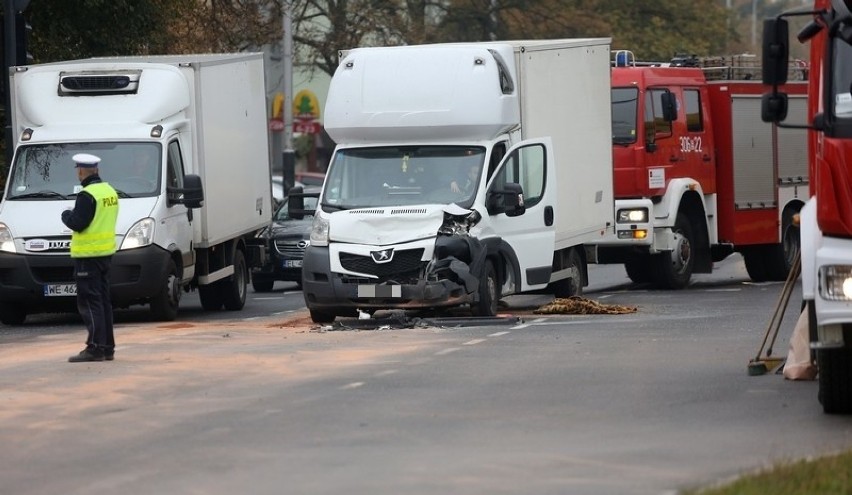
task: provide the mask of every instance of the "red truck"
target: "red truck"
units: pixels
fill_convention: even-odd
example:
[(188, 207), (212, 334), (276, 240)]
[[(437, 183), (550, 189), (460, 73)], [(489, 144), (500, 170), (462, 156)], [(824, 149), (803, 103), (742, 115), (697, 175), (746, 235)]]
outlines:
[[(798, 252), (798, 233), (792, 219), (805, 202), (808, 192), (807, 148), (806, 133), (800, 129), (785, 129), (760, 121), (761, 96), (764, 90), (754, 56), (715, 59), (727, 64), (708, 68), (708, 59), (682, 58), (666, 64), (637, 64), (630, 51), (616, 51), (612, 71), (612, 101), (615, 228), (597, 243), (597, 264), (623, 263), (631, 280), (673, 290), (688, 286), (692, 273), (710, 273), (713, 263), (735, 252), (742, 253), (748, 273), (754, 281), (785, 280)], [(806, 82), (785, 83), (790, 112), (803, 118), (806, 113)], [(797, 72), (797, 77), (804, 79), (807, 72)]]
[[(801, 215), (801, 240), (802, 292), (809, 318), (810, 344), (817, 360), (819, 387), (818, 397), (825, 413), (852, 413), (852, 0), (815, 0), (812, 10), (787, 12), (764, 22), (763, 45), (763, 83), (774, 85), (772, 91), (763, 96), (761, 115), (764, 120), (785, 127), (809, 130), (808, 165), (812, 179)], [(812, 20), (796, 36), (800, 42), (810, 42), (810, 72), (807, 115), (789, 115), (789, 94), (784, 84), (787, 79), (789, 45), (787, 16), (812, 16)]]

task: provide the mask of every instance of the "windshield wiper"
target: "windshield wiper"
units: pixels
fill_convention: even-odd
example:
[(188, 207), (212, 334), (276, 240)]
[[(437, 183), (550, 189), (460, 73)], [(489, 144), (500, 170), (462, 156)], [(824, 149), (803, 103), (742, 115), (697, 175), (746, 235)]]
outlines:
[(325, 203), (322, 203), (321, 206), (324, 210), (326, 208), (335, 210), (340, 211), (350, 209), (349, 207), (341, 205), (337, 205)]
[(18, 199), (41, 198), (58, 198), (63, 200), (68, 199), (66, 196), (54, 191), (44, 190), (44, 191), (22, 194), (13, 196), (8, 199)]

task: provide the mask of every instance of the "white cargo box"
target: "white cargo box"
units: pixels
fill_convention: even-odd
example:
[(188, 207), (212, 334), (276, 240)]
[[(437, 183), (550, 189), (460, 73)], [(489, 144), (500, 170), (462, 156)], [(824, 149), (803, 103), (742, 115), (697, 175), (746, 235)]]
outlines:
[[(28, 66), (12, 72), (13, 97), (16, 101), (13, 122), (15, 139), (27, 127), (35, 129), (33, 142), (133, 140), (151, 140), (150, 129), (155, 124), (169, 125), (190, 136), (181, 139), (183, 155), (189, 159), (184, 165), (185, 173), (200, 175), (204, 189), (203, 207), (195, 213), (194, 230), (195, 246), (201, 249), (267, 226), (272, 210), (263, 53), (221, 54), (94, 58)], [(58, 84), (62, 75), (87, 74), (124, 74), (134, 89), (123, 94), (83, 95), (84, 89), (77, 95)]]
[(437, 44), (417, 46), (362, 48), (350, 50), (337, 68), (329, 89), (324, 119), (326, 132), (339, 144), (384, 141), (406, 141), (427, 139), (442, 140), (482, 139), (487, 136), (495, 136), (520, 124), (516, 91), (501, 90), (500, 70), (509, 70), (509, 81), (517, 81), (511, 61), (512, 49), (507, 45), (495, 45), (490, 49), (480, 44)]

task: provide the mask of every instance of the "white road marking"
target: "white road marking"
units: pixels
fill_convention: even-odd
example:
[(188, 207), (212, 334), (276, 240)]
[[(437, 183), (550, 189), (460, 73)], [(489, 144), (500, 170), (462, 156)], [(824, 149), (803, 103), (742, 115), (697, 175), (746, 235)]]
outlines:
[(381, 377), (386, 376), (397, 373), (399, 371), (395, 369), (388, 369), (375, 374), (376, 377)]
[(435, 353), (436, 356), (440, 356), (449, 354), (456, 351), (460, 350), (460, 348), (449, 348), (441, 350)]
[(364, 382), (354, 382), (340, 387), (341, 390), (345, 390), (358, 388), (364, 385), (366, 383)]
[(512, 332), (506, 331), (501, 331), (503, 332), (499, 332), (493, 333), (488, 335), (488, 337), (497, 337), (511, 333)]
[(469, 341), (462, 344), (463, 345), (474, 345), (485, 341), (487, 339), (475, 339), (470, 341)]

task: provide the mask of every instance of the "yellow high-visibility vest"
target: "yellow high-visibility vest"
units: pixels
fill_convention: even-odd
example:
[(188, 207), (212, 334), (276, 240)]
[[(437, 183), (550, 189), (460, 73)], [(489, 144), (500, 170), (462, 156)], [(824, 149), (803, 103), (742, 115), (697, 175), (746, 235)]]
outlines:
[(89, 184), (82, 190), (88, 193), (95, 199), (96, 205), (94, 218), (88, 227), (82, 231), (72, 233), (70, 254), (72, 258), (85, 258), (109, 256), (115, 253), (116, 247), (115, 230), (118, 212), (118, 196), (115, 190), (106, 182)]

